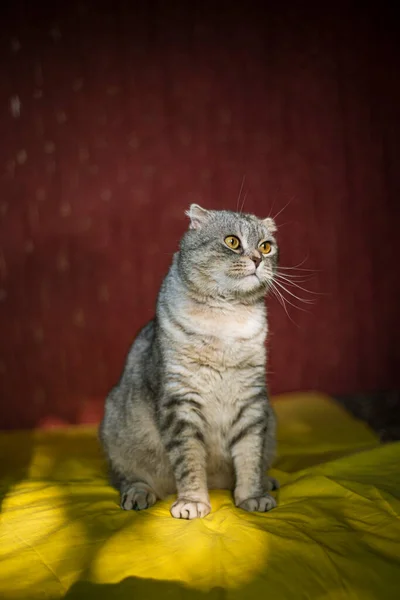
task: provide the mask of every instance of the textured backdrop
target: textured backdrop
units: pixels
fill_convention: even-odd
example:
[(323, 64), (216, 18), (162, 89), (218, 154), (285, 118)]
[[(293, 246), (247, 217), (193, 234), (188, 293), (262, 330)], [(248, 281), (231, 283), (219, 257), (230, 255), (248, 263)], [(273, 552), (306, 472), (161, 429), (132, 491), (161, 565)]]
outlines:
[(165, 2), (23, 2), (16, 0), (1, 10), (0, 87), (0, 427), (25, 427), (50, 423), (71, 423), (99, 419), (104, 394), (117, 379), (133, 334), (153, 313), (157, 291), (186, 225), (184, 211), (193, 200), (210, 208), (236, 208), (240, 186), (246, 210), (262, 217), (282, 211), (278, 218), (282, 265), (313, 269), (313, 277), (304, 285), (316, 293), (316, 304), (308, 306), (287, 295), (309, 313), (287, 306), (292, 322), (274, 298), (270, 298), (270, 385), (273, 392), (315, 388), (338, 394), (399, 387), (399, 212), (400, 102), (398, 33), (392, 14), (341, 11), (265, 8), (253, 2), (200, 4)]

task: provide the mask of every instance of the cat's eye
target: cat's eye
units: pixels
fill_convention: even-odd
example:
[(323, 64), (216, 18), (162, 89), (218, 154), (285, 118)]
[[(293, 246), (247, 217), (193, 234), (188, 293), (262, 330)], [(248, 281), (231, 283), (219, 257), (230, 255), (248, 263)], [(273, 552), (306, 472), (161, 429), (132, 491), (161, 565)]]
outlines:
[(259, 250), (260, 250), (262, 254), (266, 255), (271, 253), (272, 249), (272, 244), (266, 240), (259, 245)]
[(225, 243), (230, 249), (235, 250), (239, 249), (240, 247), (240, 241), (236, 236), (230, 235), (226, 237), (224, 241)]

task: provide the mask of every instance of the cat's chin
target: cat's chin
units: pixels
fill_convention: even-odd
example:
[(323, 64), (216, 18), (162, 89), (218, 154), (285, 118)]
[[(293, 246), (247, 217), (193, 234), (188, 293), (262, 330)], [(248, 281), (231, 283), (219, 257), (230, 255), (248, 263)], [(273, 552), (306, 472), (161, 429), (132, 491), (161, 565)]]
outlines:
[(199, 286), (197, 281), (196, 283), (199, 293), (207, 293), (206, 287), (209, 290), (210, 296), (219, 296), (228, 298), (232, 296), (236, 298), (242, 296), (244, 299), (254, 295), (262, 297), (267, 292), (269, 285), (268, 280), (253, 272), (253, 273), (242, 274), (239, 278), (236, 274), (234, 277), (227, 273), (219, 276), (217, 280), (216, 278), (209, 286)]
[(241, 279), (238, 287), (239, 291), (243, 291), (245, 293), (251, 292), (266, 287), (262, 280), (258, 276), (254, 272), (253, 274), (249, 274), (245, 276)]

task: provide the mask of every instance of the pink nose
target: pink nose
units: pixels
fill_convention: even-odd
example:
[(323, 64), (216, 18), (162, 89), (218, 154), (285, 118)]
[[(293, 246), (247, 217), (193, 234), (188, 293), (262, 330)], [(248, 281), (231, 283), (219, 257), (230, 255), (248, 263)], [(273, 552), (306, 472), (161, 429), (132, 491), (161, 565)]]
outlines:
[(250, 258), (254, 263), (256, 267), (257, 268), (261, 262), (261, 256), (257, 254), (253, 254)]

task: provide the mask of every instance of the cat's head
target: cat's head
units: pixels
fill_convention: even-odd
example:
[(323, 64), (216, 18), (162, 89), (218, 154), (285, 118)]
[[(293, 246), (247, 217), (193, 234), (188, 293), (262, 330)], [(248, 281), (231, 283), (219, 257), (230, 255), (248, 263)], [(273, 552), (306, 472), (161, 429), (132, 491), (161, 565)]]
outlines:
[(182, 275), (190, 285), (207, 295), (219, 297), (256, 300), (265, 294), (276, 270), (278, 258), (278, 249), (275, 237), (276, 225), (272, 218), (260, 219), (252, 215), (225, 211), (206, 210), (193, 203), (186, 213), (190, 220), (189, 229), (182, 239), (179, 260)]

